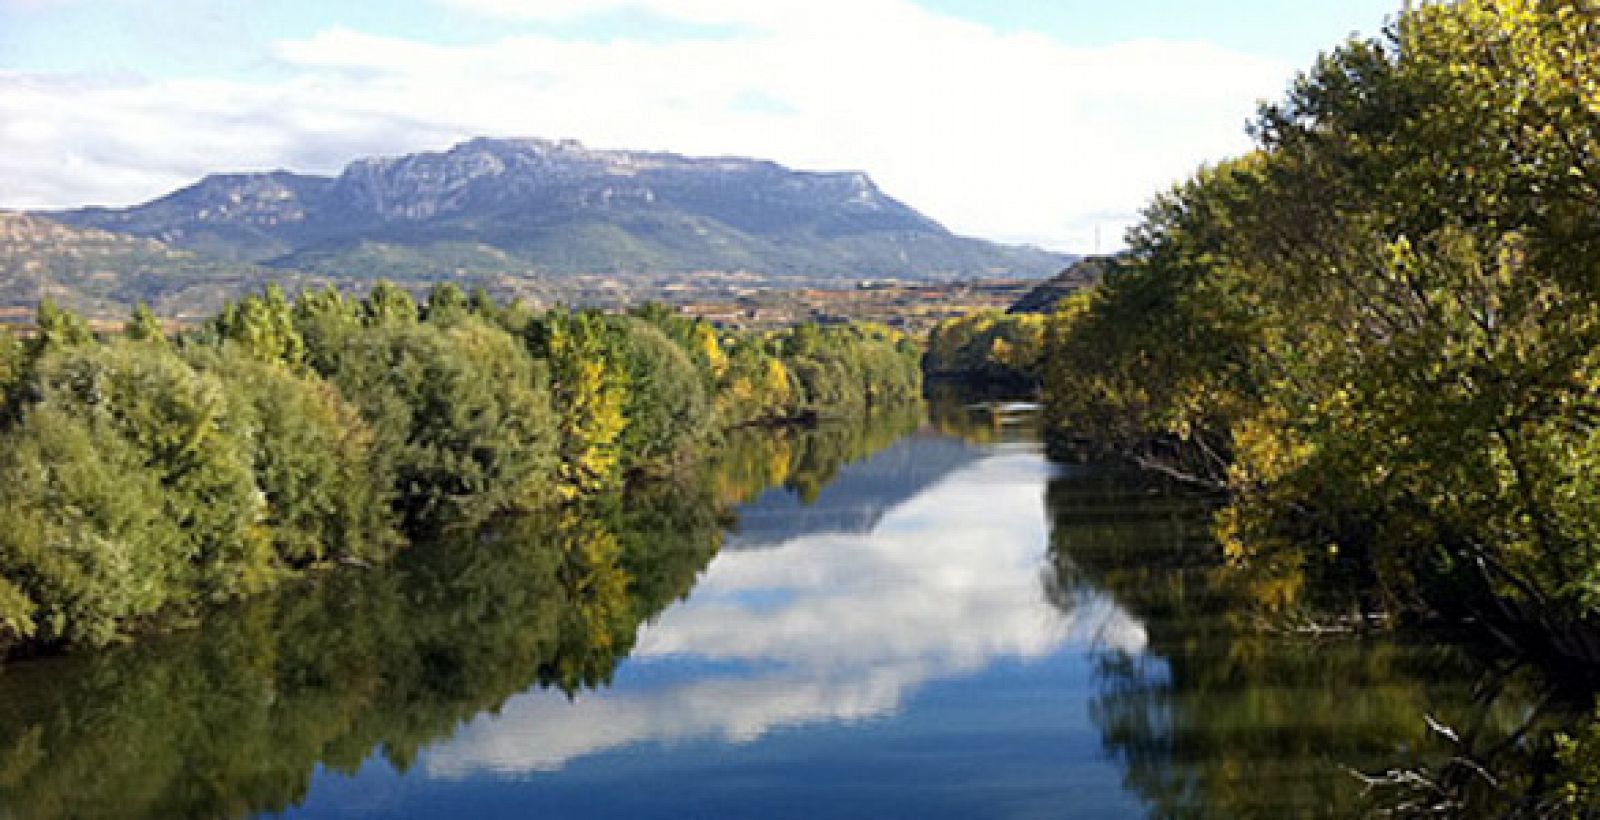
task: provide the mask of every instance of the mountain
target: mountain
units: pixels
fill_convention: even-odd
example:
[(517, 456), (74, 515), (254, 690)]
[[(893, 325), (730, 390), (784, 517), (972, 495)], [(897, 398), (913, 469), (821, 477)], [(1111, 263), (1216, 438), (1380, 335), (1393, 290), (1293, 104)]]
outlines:
[(448, 275), (684, 274), (702, 271), (743, 271), (794, 279), (1044, 277), (1071, 260), (1036, 248), (1005, 246), (959, 236), (883, 192), (865, 174), (800, 172), (770, 162), (737, 158), (695, 158), (663, 153), (591, 150), (573, 141), (473, 139), (443, 152), (357, 160), (335, 178), (286, 172), (214, 175), (151, 202), (125, 209), (90, 208), (44, 214), (69, 225), (137, 235), (228, 260), (340, 276), (422, 280)]
[(934, 436), (918, 435), (905, 438), (861, 463), (848, 465), (812, 499), (806, 500), (792, 488), (772, 488), (739, 508), (736, 525), (726, 534), (722, 550), (753, 550), (777, 547), (800, 537), (827, 534), (866, 534), (874, 531), (888, 512), (954, 472), (982, 459), (982, 452), (958, 440)]
[(1093, 286), (1103, 279), (1116, 259), (1112, 256), (1094, 256), (1078, 260), (1055, 276), (1040, 283), (1010, 307), (1007, 312), (1012, 314), (1027, 313), (1052, 314), (1061, 300), (1077, 292)]
[(71, 309), (101, 317), (125, 316), (132, 305), (143, 300), (164, 315), (177, 316), (212, 310), (225, 298), (255, 287), (271, 278), (284, 279), (281, 271), (265, 271), (250, 265), (223, 261), (173, 247), (157, 240), (65, 225), (27, 214), (0, 211), (0, 309), (9, 318), (31, 317), (41, 291)]

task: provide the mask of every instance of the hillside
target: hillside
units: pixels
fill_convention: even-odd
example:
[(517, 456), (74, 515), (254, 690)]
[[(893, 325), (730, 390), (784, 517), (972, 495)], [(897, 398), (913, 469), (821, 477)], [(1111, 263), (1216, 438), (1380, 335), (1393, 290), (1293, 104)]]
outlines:
[(230, 263), (172, 247), (157, 240), (63, 225), (47, 219), (13, 212), (0, 212), (0, 307), (9, 317), (30, 316), (41, 292), (76, 311), (103, 317), (125, 315), (130, 306), (143, 300), (164, 315), (174, 316), (216, 309), (226, 297), (254, 287), (271, 277), (283, 279), (282, 272), (266, 271), (247, 264)]
[(1040, 283), (1008, 309), (1008, 313), (1016, 314), (1027, 313), (1044, 314), (1053, 313), (1061, 300), (1081, 290), (1094, 286), (1106, 275), (1114, 259), (1111, 255), (1081, 258), (1055, 276)]
[(683, 274), (701, 271), (745, 271), (799, 281), (889, 278), (1042, 277), (1061, 269), (1071, 259), (1033, 248), (1003, 246), (957, 235), (883, 192), (864, 173), (804, 173), (759, 160), (588, 149), (572, 141), (475, 139), (443, 152), (354, 161), (335, 178), (285, 172), (214, 175), (148, 203), (125, 209), (89, 208), (46, 215), (72, 225), (133, 234), (230, 260), (339, 276), (419, 279), (490, 274), (524, 276)]

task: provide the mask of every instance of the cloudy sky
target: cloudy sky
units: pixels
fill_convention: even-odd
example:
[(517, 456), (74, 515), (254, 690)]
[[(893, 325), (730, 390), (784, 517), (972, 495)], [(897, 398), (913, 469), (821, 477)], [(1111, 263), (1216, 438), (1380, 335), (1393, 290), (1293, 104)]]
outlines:
[(475, 0), (272, 0), (0, 0), (0, 209), (124, 205), (151, 198), (210, 171), (273, 169), (333, 173), (355, 156), (437, 150), (474, 135), (576, 138), (593, 147), (759, 156), (810, 170), (866, 170), (885, 190), (963, 233), (1072, 251), (1093, 251), (1097, 225), (1108, 248), (1148, 197), (1201, 164), (1245, 149), (1243, 125), (1260, 99), (1280, 96), (1294, 72), (1352, 32), (1377, 32), (1397, 0)]

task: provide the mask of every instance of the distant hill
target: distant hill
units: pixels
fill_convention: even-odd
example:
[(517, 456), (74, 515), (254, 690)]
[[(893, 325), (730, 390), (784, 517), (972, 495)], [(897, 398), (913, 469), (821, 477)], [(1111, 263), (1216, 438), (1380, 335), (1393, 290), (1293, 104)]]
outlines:
[(1042, 282), (1008, 309), (1007, 313), (1052, 313), (1061, 300), (1081, 290), (1094, 286), (1105, 276), (1115, 258), (1110, 256), (1099, 256), (1080, 259), (1055, 276)]
[(646, 274), (741, 271), (805, 280), (1044, 277), (1072, 260), (1037, 248), (1006, 246), (958, 236), (883, 192), (864, 173), (801, 173), (773, 163), (741, 158), (691, 158), (672, 154), (590, 150), (572, 141), (474, 139), (443, 152), (354, 161), (336, 178), (285, 172), (214, 175), (146, 204), (124, 209), (92, 208), (44, 214), (69, 225), (131, 234), (235, 262), (357, 278), (380, 276), (416, 281), (444, 276), (498, 275), (558, 277), (569, 274)]
[(267, 277), (282, 278), (281, 272), (263, 270), (250, 265), (223, 261), (172, 247), (156, 240), (66, 225), (22, 213), (0, 212), (0, 305), (10, 317), (31, 316), (41, 291), (67, 307), (90, 315), (121, 316), (134, 304), (143, 300), (166, 316), (208, 312), (219, 306), (224, 298), (260, 285)]

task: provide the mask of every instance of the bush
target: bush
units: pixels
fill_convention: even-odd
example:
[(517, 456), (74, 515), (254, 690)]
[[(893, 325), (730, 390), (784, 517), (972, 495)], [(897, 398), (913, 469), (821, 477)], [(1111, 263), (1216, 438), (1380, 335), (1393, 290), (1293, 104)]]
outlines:
[(152, 614), (171, 602), (184, 601), (191, 592), (186, 578), (190, 555), (189, 539), (167, 507), (160, 472), (146, 464), (146, 454), (109, 425), (96, 424), (59, 406), (34, 408), (0, 446), (0, 623), (9, 637), (102, 644), (112, 640), (126, 621)]

